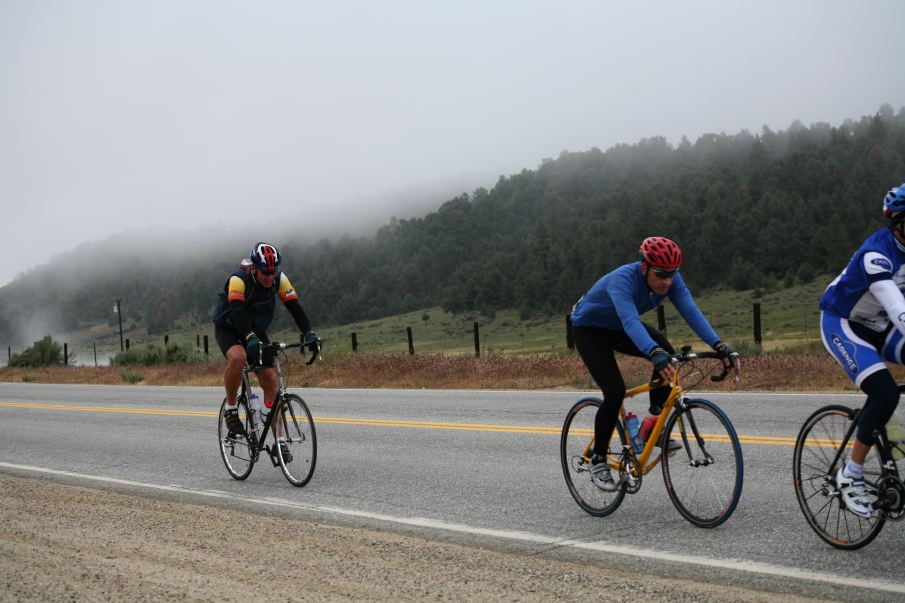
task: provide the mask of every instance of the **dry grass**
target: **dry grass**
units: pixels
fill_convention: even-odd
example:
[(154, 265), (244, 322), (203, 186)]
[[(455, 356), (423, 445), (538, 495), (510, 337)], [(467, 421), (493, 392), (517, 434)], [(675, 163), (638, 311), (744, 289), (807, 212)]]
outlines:
[[(474, 357), (436, 354), (403, 354), (352, 354), (306, 367), (296, 356), (283, 363), (290, 387), (304, 387), (486, 389), (567, 389), (596, 390), (578, 355), (559, 356), (555, 355), (516, 356), (490, 355), (479, 359)], [(854, 387), (837, 364), (825, 354), (767, 354), (743, 359), (741, 380), (715, 384), (705, 380), (702, 388), (753, 391), (854, 391)], [(65, 383), (124, 385), (119, 367), (55, 367), (35, 369), (0, 368), (0, 381), (12, 382)], [(143, 376), (142, 385), (222, 385), (223, 364), (211, 362), (207, 364), (142, 366), (122, 367)], [(644, 360), (624, 356), (619, 359), (629, 386), (643, 382), (649, 376), (650, 363)], [(893, 375), (900, 380), (905, 378), (905, 367), (894, 366)]]

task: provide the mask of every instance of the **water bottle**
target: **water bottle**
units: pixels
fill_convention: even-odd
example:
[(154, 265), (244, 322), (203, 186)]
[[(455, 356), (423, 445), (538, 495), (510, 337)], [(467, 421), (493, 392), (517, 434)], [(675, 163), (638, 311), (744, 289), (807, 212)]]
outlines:
[(897, 460), (905, 458), (905, 433), (901, 422), (894, 414), (886, 425), (887, 435), (889, 441), (892, 447), (892, 457)]
[(253, 425), (258, 430), (263, 423), (263, 410), (260, 397), (253, 393), (249, 400), (250, 412), (252, 416)]
[(639, 434), (642, 441), (646, 442), (649, 438), (654, 426), (659, 418), (655, 415), (648, 415), (642, 420)]
[(644, 442), (640, 436), (640, 424), (637, 416), (633, 413), (628, 413), (624, 422), (628, 437), (633, 449), (636, 454), (642, 452), (644, 448)]
[(261, 424), (263, 425), (266, 421), (269, 415), (272, 408), (272, 401), (265, 400), (260, 406), (260, 412)]

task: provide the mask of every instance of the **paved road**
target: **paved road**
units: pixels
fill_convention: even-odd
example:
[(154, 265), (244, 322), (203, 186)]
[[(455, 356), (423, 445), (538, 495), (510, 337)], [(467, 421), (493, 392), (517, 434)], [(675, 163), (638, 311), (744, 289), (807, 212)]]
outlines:
[[(296, 389), (310, 404), (318, 429), (318, 464), (312, 483), (300, 490), (289, 485), (279, 471), (261, 463), (246, 482), (234, 482), (225, 472), (216, 447), (216, 412), (221, 395), (217, 388), (67, 386), (31, 384), (0, 384), (0, 471), (37, 474), (91, 485), (91, 477), (63, 477), (62, 472), (107, 479), (106, 486), (143, 491), (135, 482), (152, 485), (146, 493), (204, 499), (271, 512), (327, 517), (334, 521), (406, 531), (557, 556), (598, 557), (629, 567), (648, 567), (662, 573), (731, 581), (752, 586), (784, 580), (794, 592), (819, 596), (850, 592), (865, 597), (856, 580), (881, 580), (887, 590), (874, 592), (867, 598), (901, 600), (905, 588), (905, 524), (888, 524), (874, 543), (855, 553), (836, 551), (819, 540), (804, 523), (790, 482), (792, 443), (803, 420), (817, 407), (832, 402), (857, 405), (861, 399), (855, 395), (797, 394), (709, 394), (729, 415), (740, 435), (788, 437), (787, 444), (744, 444), (745, 482), (743, 497), (733, 517), (717, 530), (696, 529), (679, 516), (666, 496), (659, 470), (648, 476), (640, 493), (629, 498), (614, 515), (598, 520), (578, 509), (563, 483), (558, 456), (558, 430), (566, 411), (579, 394), (568, 392), (416, 391)], [(856, 581), (851, 589), (834, 581)], [(642, 555), (624, 554), (640, 548)]]

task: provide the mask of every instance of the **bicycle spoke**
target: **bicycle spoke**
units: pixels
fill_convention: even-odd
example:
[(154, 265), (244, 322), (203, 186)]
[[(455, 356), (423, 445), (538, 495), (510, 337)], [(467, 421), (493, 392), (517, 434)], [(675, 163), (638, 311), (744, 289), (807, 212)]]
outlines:
[(712, 403), (700, 400), (687, 401), (685, 409), (669, 418), (666, 424), (665, 442), (672, 438), (682, 443), (686, 455), (664, 455), (661, 460), (667, 491), (675, 506), (684, 517), (694, 524), (703, 527), (714, 527), (725, 521), (732, 513), (739, 500), (743, 481), (741, 448), (734, 430), (725, 415)]
[[(853, 410), (840, 406), (828, 406), (817, 411), (805, 422), (796, 441), (793, 463), (794, 480), (797, 499), (804, 515), (809, 524), (822, 539), (837, 548), (852, 549), (863, 546), (875, 538), (885, 521), (878, 517), (865, 519), (848, 511), (835, 484), (835, 460), (844, 461), (846, 454), (839, 454), (854, 416)], [(871, 478), (879, 478), (882, 473), (882, 462), (875, 446), (870, 449), (865, 465), (865, 474)]]
[(296, 486), (304, 486), (310, 479), (313, 473), (316, 462), (316, 436), (313, 421), (306, 405), (302, 399), (294, 394), (284, 394), (280, 409), (280, 414), (277, 418), (280, 430), (275, 447), (276, 454), (282, 471), (289, 482)]
[[(611, 492), (606, 492), (595, 486), (591, 480), (589, 457), (592, 446), (595, 418), (600, 401), (593, 398), (586, 398), (573, 405), (566, 418), (561, 435), (560, 450), (561, 465), (567, 485), (572, 496), (582, 509), (593, 516), (605, 516), (614, 511), (621, 503), (625, 495), (624, 488)], [(621, 446), (624, 441), (620, 439), (620, 435), (614, 434), (608, 450), (608, 458), (618, 464), (621, 455)], [(612, 471), (616, 478), (616, 469)]]

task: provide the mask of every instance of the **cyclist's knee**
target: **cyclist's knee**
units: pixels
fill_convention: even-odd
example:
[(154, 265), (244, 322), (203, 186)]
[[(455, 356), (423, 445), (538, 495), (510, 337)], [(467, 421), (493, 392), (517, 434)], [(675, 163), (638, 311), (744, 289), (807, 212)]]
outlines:
[(240, 346), (235, 346), (227, 351), (227, 360), (229, 368), (233, 370), (240, 370), (246, 365), (246, 351)]

